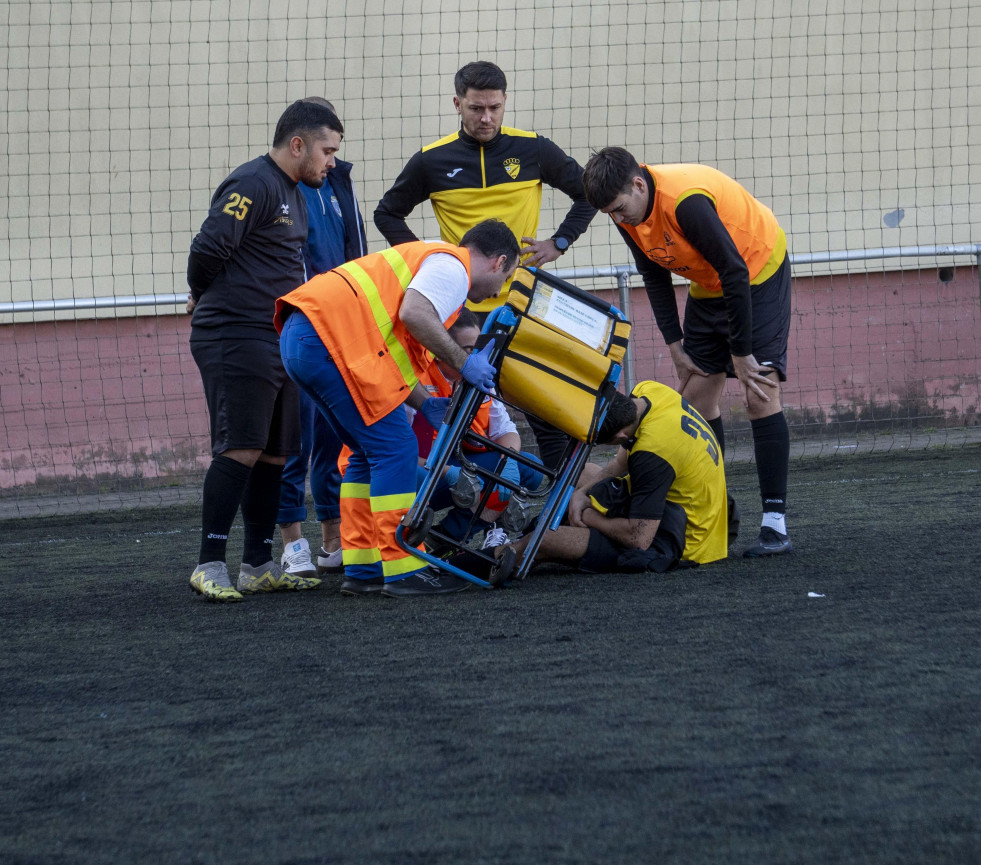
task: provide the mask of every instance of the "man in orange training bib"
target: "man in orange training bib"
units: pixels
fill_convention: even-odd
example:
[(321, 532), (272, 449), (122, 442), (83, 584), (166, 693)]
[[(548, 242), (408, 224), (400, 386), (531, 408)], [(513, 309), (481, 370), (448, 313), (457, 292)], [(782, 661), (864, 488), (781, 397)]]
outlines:
[[(786, 360), (790, 318), (790, 272), (785, 235), (772, 212), (735, 181), (711, 167), (694, 164), (642, 165), (624, 148), (608, 147), (592, 155), (584, 170), (583, 183), (587, 200), (613, 220), (634, 256), (645, 285), (657, 324), (669, 349), (679, 377), (681, 393), (707, 421), (724, 449), (720, 399), (727, 376), (739, 379), (752, 428), (762, 504), (762, 524), (757, 542), (743, 552), (747, 558), (788, 553), (793, 548), (784, 522), (789, 461), (789, 432), (782, 408), (780, 382), (786, 381)], [(682, 329), (679, 320), (671, 273), (691, 282)]]

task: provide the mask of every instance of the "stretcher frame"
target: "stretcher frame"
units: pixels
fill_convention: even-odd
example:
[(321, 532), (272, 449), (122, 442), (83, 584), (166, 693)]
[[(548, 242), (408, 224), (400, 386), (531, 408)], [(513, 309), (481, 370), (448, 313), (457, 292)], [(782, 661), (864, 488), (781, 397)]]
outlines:
[[(604, 316), (609, 320), (609, 337), (604, 344), (591, 346), (549, 321), (545, 324), (555, 337), (557, 348), (572, 352), (589, 352), (610, 358), (607, 372), (600, 382), (591, 420), (576, 433), (555, 424), (570, 436), (557, 469), (549, 469), (536, 460), (474, 432), (470, 427), (486, 395), (463, 380), (458, 384), (425, 465), (426, 476), (408, 513), (395, 532), (398, 545), (439, 570), (452, 573), (484, 588), (495, 588), (525, 579), (546, 531), (558, 529), (622, 373), (622, 359), (631, 325), (620, 310), (572, 284), (534, 268), (520, 268), (506, 303), (492, 312), (484, 324), (475, 352), (493, 341), (495, 347), (489, 357), (496, 370), (496, 398), (508, 406), (542, 419), (526, 394), (518, 402), (500, 390), (502, 366), (523, 318), (532, 318), (541, 325), (541, 303), (532, 304), (534, 288), (540, 284), (553, 296), (581, 310), (588, 306), (587, 316), (596, 321)], [(497, 485), (510, 489), (512, 503), (516, 496), (531, 507), (541, 502), (541, 510), (522, 555), (505, 555), (495, 560), (492, 551), (473, 550), (468, 543), (443, 534), (433, 527), (435, 511), (429, 506), (443, 471), (455, 455), (462, 468), (483, 480), (482, 491), (468, 524), (471, 531)], [(534, 467), (545, 479), (538, 490), (530, 490), (505, 478), (500, 473), (507, 458)], [(490, 577), (486, 580), (446, 561), (446, 556), (464, 550), (484, 561), (490, 567)], [(469, 460), (464, 443), (474, 444), (499, 455), (495, 470), (485, 468)], [(428, 540), (433, 550), (417, 548), (424, 540)]]

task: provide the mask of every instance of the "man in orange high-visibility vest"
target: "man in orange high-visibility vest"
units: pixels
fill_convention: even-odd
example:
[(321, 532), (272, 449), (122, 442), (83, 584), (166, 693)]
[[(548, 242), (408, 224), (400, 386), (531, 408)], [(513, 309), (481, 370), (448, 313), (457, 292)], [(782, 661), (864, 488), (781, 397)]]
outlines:
[(416, 488), (417, 442), (404, 410), (406, 404), (420, 412), (437, 427), (450, 400), (431, 397), (418, 380), (436, 356), (460, 372), (465, 380), (488, 393), (493, 387), (494, 368), (488, 359), (491, 348), (468, 355), (446, 332), (466, 300), (477, 301), (495, 295), (517, 268), (518, 243), (503, 221), (487, 219), (466, 232), (459, 246), (442, 243), (411, 242), (360, 258), (318, 276), (278, 300), (275, 323), (280, 332), (283, 363), (289, 375), (314, 401), (352, 453), (341, 489), (341, 542), (345, 576), (340, 592), (349, 595), (380, 593), (393, 597), (454, 592), (470, 587), (469, 581), (425, 567), (422, 560), (401, 548), (394, 537), (399, 523), (413, 503)]
[[(657, 325), (668, 347), (680, 380), (679, 391), (710, 425), (721, 448), (725, 448), (720, 401), (727, 376), (739, 379), (752, 428), (763, 515), (758, 540), (743, 552), (744, 557), (776, 556), (793, 550), (785, 524), (790, 435), (781, 402), (781, 383), (787, 379), (787, 352), (791, 313), (791, 278), (786, 236), (771, 210), (730, 177), (708, 166), (696, 164), (641, 165), (623, 148), (607, 147), (591, 156), (583, 173), (584, 194), (593, 206), (610, 216), (633, 254), (647, 292)], [(690, 281), (683, 328), (680, 324), (671, 273)]]

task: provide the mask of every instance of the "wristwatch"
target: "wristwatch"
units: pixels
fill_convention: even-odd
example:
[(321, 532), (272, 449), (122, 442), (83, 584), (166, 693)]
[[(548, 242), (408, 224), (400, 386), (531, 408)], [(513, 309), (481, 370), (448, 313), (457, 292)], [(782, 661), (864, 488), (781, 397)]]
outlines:
[(551, 238), (557, 250), (561, 253), (565, 253), (568, 249), (570, 245), (570, 241), (565, 237), (556, 235)]

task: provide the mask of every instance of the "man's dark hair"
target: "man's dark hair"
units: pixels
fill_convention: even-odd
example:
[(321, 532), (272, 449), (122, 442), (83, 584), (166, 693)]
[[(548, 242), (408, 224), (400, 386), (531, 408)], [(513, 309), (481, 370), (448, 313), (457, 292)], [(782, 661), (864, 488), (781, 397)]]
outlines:
[(636, 422), (637, 418), (637, 409), (631, 397), (615, 391), (602, 423), (597, 433), (596, 441), (600, 444), (608, 444), (612, 443), (616, 435), (622, 430)]
[(448, 332), (452, 335), (462, 330), (474, 327), (480, 330), (480, 323), (475, 313), (464, 306), (459, 312), (458, 316), (452, 325), (448, 328)]
[(499, 90), (506, 93), (507, 87), (507, 80), (503, 71), (496, 65), (488, 61), (474, 61), (461, 68), (455, 75), (454, 84), (457, 97), (461, 98), (465, 96), (468, 89), (481, 90)]
[(582, 182), (585, 196), (590, 205), (598, 209), (606, 208), (619, 195), (627, 189), (634, 177), (643, 177), (642, 171), (634, 156), (622, 147), (606, 147), (591, 156), (584, 167)]
[(323, 97), (317, 96), (308, 96), (303, 101), (314, 104), (320, 105), (327, 108), (339, 117), (339, 115), (333, 103)]
[(280, 117), (275, 130), (272, 147), (276, 148), (284, 146), (296, 135), (303, 137), (305, 141), (311, 136), (316, 135), (325, 127), (335, 131), (343, 136), (343, 125), (335, 113), (323, 105), (307, 100), (298, 100), (290, 105)]
[(466, 232), (459, 245), (469, 248), (475, 249), (487, 258), (496, 258), (502, 255), (506, 256), (506, 269), (510, 269), (517, 261), (519, 254), (519, 249), (517, 241), (511, 229), (500, 219), (488, 219), (479, 223)]

